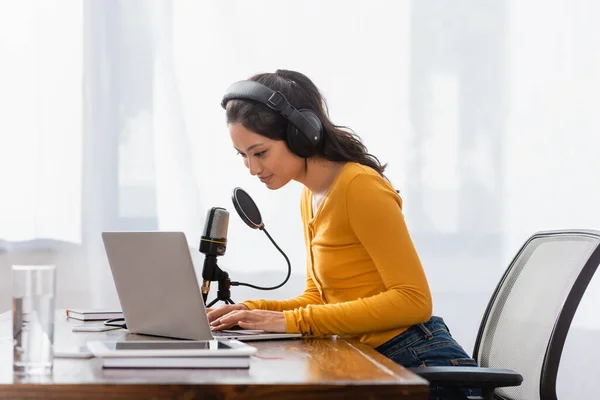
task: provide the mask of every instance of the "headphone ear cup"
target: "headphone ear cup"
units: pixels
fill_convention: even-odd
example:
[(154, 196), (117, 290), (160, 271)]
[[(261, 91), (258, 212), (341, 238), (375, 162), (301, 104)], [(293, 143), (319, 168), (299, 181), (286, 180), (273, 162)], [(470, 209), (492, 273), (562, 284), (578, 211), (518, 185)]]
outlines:
[(314, 137), (309, 137), (309, 133), (302, 132), (295, 127), (292, 123), (288, 122), (288, 126), (286, 134), (286, 139), (288, 146), (293, 153), (304, 158), (309, 158), (317, 153), (318, 146), (321, 142), (322, 130), (322, 125), (318, 117), (313, 111), (305, 109), (298, 110), (309, 122), (315, 129), (318, 132), (316, 140)]
[(301, 113), (309, 122), (315, 129), (318, 133), (318, 135), (317, 139), (311, 138), (312, 143), (314, 139), (314, 143), (320, 143), (322, 131), (322, 125), (320, 120), (316, 114), (313, 111), (309, 110), (300, 110)]
[(302, 148), (304, 147), (302, 143), (300, 143), (302, 138), (297, 137), (301, 135), (295, 126), (288, 121), (286, 136), (286, 140), (288, 147), (292, 153), (300, 157), (306, 158), (309, 157), (303, 153)]

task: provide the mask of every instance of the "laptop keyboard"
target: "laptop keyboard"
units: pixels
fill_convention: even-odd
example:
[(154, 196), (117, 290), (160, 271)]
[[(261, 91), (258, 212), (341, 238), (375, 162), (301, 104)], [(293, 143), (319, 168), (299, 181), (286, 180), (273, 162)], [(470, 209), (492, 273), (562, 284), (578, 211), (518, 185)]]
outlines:
[(216, 331), (212, 331), (212, 335), (215, 337), (224, 337), (239, 336), (239, 334), (237, 334), (230, 332)]

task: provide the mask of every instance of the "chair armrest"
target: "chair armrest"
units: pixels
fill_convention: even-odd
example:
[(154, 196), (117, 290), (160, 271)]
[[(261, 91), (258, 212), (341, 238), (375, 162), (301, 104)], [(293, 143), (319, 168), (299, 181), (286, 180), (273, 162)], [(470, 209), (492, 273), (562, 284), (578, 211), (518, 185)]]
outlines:
[(482, 387), (492, 388), (510, 386), (518, 386), (523, 382), (523, 377), (519, 374), (511, 370), (490, 368), (476, 367), (445, 366), (443, 367), (426, 367), (410, 368), (411, 371), (427, 380), (432, 384), (444, 386), (455, 386), (484, 388)]

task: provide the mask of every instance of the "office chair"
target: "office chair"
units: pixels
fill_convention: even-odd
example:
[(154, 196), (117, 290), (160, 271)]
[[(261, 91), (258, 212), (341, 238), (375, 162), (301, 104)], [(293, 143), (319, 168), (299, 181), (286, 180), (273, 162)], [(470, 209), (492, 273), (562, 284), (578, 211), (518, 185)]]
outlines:
[[(538, 231), (527, 240), (508, 267), (492, 296), (482, 319), (474, 348), (473, 357), (480, 367), (433, 367), (411, 368), (413, 372), (428, 380), (433, 385), (439, 385), (451, 388), (463, 387), (482, 388), (484, 399), (519, 400), (557, 400), (556, 383), (562, 352), (571, 323), (581, 299), (600, 262), (600, 231), (583, 230)], [(467, 398), (455, 389), (456, 398)]]

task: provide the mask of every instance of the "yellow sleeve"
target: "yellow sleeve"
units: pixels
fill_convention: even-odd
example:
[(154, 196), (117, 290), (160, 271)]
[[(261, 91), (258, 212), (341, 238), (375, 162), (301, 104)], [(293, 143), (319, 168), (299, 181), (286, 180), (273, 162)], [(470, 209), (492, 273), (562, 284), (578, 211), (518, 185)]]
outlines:
[(427, 321), (432, 314), (432, 300), (428, 284), (419, 258), (408, 231), (401, 209), (401, 201), (395, 191), (385, 181), (369, 174), (359, 174), (349, 183), (346, 201), (348, 222), (351, 228), (372, 259), (387, 290), (376, 295), (342, 303), (322, 305), (311, 305), (291, 311), (284, 312), (288, 332), (300, 332), (307, 335), (317, 336), (332, 335), (352, 335), (370, 332), (377, 332), (409, 326)]

